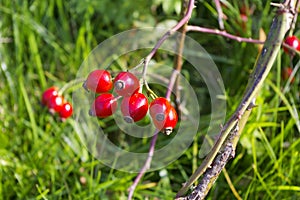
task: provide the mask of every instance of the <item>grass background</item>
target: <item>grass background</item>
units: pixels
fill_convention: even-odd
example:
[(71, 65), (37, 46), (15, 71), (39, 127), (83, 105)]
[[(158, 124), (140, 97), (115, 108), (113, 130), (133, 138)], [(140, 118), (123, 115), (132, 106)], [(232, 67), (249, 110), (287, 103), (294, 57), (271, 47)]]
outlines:
[[(122, 31), (137, 27), (147, 27), (179, 19), (180, 0), (169, 0), (133, 1), (120, 0), (113, 2), (109, 0), (61, 1), (33, 1), (1, 0), (0, 5), (0, 67), (0, 199), (126, 199), (127, 190), (136, 175), (113, 170), (105, 166), (91, 156), (81, 143), (74, 129), (74, 119), (68, 119), (64, 124), (48, 113), (46, 109), (40, 106), (41, 93), (47, 88), (53, 85), (61, 87), (76, 77), (78, 68), (94, 47), (106, 39)], [(280, 79), (283, 67), (299, 65), (299, 56), (292, 59), (281, 51), (257, 101), (258, 107), (254, 109), (242, 135), (235, 157), (227, 166), (227, 171), (234, 187), (243, 199), (300, 199), (300, 137), (298, 124), (299, 102), (299, 72), (286, 93), (281, 91), (288, 81)], [(212, 55), (222, 75), (228, 97), (227, 102), (227, 114), (232, 113), (239, 102), (258, 52), (256, 45), (236, 42), (222, 37), (203, 33), (188, 33), (195, 39)], [(172, 199), (182, 184), (202, 161), (198, 156), (198, 148), (202, 142), (201, 134), (206, 127), (202, 123), (203, 129), (199, 130), (194, 143), (180, 158), (162, 170), (147, 173), (135, 192), (135, 199)], [(223, 8), (227, 18), (225, 25), (227, 31), (240, 36), (258, 38), (260, 27), (267, 33), (274, 13), (269, 1), (244, 1), (232, 0)], [(218, 27), (216, 10), (212, 1), (198, 0), (190, 23), (213, 28)], [(231, 199), (235, 198), (223, 173), (206, 199)], [(132, 145), (132, 141), (127, 141), (109, 119), (102, 122), (112, 138), (125, 147)], [(183, 68), (184, 72), (190, 79), (198, 95), (205, 94), (193, 72)], [(256, 8), (243, 26), (241, 25), (240, 10), (244, 5)], [(210, 99), (203, 97), (199, 107), (209, 117), (209, 111), (205, 110)], [(298, 23), (294, 34), (300, 36)], [(71, 93), (67, 93), (64, 97), (71, 101)], [(157, 57), (157, 62), (163, 62), (166, 58)], [(127, 64), (125, 57), (120, 63)], [(167, 62), (172, 63), (171, 58), (167, 58)]]

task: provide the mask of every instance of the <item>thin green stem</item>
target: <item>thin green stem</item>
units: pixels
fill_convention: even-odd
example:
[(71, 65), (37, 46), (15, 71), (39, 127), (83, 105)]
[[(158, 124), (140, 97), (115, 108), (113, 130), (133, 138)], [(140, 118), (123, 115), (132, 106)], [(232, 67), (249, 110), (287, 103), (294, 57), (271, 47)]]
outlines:
[(61, 95), (67, 90), (71, 88), (80, 84), (83, 84), (86, 79), (84, 78), (78, 78), (80, 79), (75, 79), (67, 83), (60, 89), (59, 88), (58, 94)]

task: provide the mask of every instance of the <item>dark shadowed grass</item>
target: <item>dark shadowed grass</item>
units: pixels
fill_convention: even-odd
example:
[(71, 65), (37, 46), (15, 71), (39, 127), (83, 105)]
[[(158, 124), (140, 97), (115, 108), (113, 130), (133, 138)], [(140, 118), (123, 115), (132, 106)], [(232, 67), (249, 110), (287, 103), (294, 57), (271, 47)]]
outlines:
[[(83, 61), (97, 44), (115, 34), (134, 27), (148, 27), (167, 19), (178, 19), (176, 12), (178, 8), (168, 7), (164, 1), (140, 1), (133, 3), (124, 0), (114, 3), (108, 0), (100, 1), (17, 1), (3, 0), (0, 6), (0, 38), (7, 38), (0, 45), (0, 199), (126, 199), (128, 189), (136, 175), (114, 170), (103, 165), (86, 150), (75, 131), (75, 119), (69, 119), (63, 124), (58, 118), (49, 114), (47, 110), (40, 105), (40, 98), (43, 91), (53, 85), (61, 87), (76, 77), (76, 73)], [(281, 80), (281, 72), (283, 67), (290, 65), (290, 58), (283, 52), (278, 58), (270, 75), (257, 100), (257, 104), (246, 126), (237, 149), (236, 156), (226, 167), (233, 186), (243, 199), (300, 199), (300, 172), (299, 94), (299, 72), (286, 93), (282, 92), (287, 80)], [(181, 185), (201, 162), (199, 151), (209, 118), (208, 112), (205, 108), (209, 100), (205, 90), (199, 86), (200, 80), (196, 79), (192, 72), (184, 68), (184, 73), (203, 101), (200, 106), (204, 114), (200, 126), (199, 133), (190, 148), (177, 160), (165, 168), (154, 172), (148, 172), (136, 189), (135, 199), (172, 199)], [(227, 115), (233, 112), (239, 101), (257, 54), (257, 47), (252, 44), (237, 43), (217, 36), (198, 33), (191, 34), (212, 55), (224, 79), (227, 95)], [(256, 11), (246, 24), (248, 28), (245, 32), (237, 22), (242, 1), (232, 1), (224, 11), (228, 18), (224, 23), (228, 32), (247, 37), (258, 38), (257, 29), (263, 27), (266, 33), (273, 15), (267, 2), (253, 1), (244, 1), (250, 5), (256, 5)], [(218, 27), (215, 8), (211, 2), (199, 1), (191, 22), (203, 26)], [(136, 151), (145, 151), (147, 146), (136, 145), (137, 140), (127, 140), (121, 133), (111, 120), (103, 120), (102, 125), (120, 145)], [(214, 186), (207, 199), (235, 199), (225, 178), (221, 175)], [(123, 57), (116, 64), (116, 69), (120, 69), (131, 64)], [(156, 56), (157, 63), (173, 63), (170, 58)], [(293, 60), (295, 66), (300, 58), (296, 56)], [(65, 96), (71, 101), (71, 93)], [(160, 143), (168, 142), (166, 137), (162, 137), (164, 141)], [(295, 34), (299, 33), (297, 25)], [(150, 73), (156, 73), (150, 69)]]

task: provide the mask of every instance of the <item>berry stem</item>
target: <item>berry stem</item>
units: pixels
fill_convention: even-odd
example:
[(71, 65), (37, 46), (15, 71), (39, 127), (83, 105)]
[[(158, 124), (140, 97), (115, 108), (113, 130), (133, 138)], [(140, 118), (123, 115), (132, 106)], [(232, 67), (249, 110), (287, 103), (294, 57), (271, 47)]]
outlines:
[(75, 79), (67, 83), (60, 89), (59, 88), (58, 95), (62, 96), (63, 93), (67, 90), (71, 88), (80, 84), (82, 85), (82, 84), (85, 80), (85, 78), (77, 78), (79, 79)]
[(148, 84), (147, 83), (148, 82), (144, 82), (146, 83), (145, 85), (148, 95), (153, 99), (157, 98), (158, 97), (153, 90), (151, 90)]
[[(282, 46), (286, 48), (291, 52), (294, 54), (296, 54), (300, 56), (300, 51), (299, 51), (296, 49), (287, 44), (288, 43), (283, 42), (282, 45)], [(291, 55), (291, 60), (294, 56), (295, 55)]]
[(140, 62), (140, 63), (136, 65), (136, 66), (129, 70), (129, 71), (133, 71), (144, 65), (144, 57)]

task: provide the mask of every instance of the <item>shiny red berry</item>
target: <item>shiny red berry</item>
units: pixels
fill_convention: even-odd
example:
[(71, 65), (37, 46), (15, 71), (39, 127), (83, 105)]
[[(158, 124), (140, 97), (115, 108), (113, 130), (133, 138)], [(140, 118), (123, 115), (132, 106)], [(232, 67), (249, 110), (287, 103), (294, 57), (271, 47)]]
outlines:
[(115, 77), (114, 81), (114, 85), (116, 93), (121, 96), (128, 97), (129, 97), (135, 93), (139, 88), (140, 87), (138, 78), (133, 74), (129, 72), (121, 72)]
[(157, 129), (163, 132), (167, 135), (171, 134), (171, 133), (176, 125), (178, 120), (178, 117), (175, 108), (170, 104), (168, 100), (162, 97), (161, 97), (154, 99), (151, 103), (149, 107), (150, 114), (152, 118), (153, 122), (153, 123)]
[(148, 101), (145, 95), (141, 93), (134, 93), (132, 96), (128, 97), (124, 97), (121, 103), (121, 111), (124, 117), (124, 120), (129, 123), (137, 122), (138, 121), (145, 117), (146, 113), (147, 115), (148, 107)]
[[(152, 118), (153, 119), (159, 121), (163, 121), (165, 118), (165, 114), (167, 110), (168, 110), (171, 105), (167, 99), (162, 97), (159, 97), (155, 99), (150, 103), (149, 108), (150, 115)], [(158, 129), (162, 130), (162, 127), (158, 127)]]
[(172, 132), (176, 125), (178, 120), (178, 116), (176, 111), (174, 107), (172, 105), (167, 112), (166, 115), (166, 117), (165, 122), (163, 126), (163, 131), (166, 135), (170, 135)]
[[(300, 51), (300, 43), (299, 39), (295, 36), (288, 36), (285, 40), (284, 42), (289, 46), (297, 50), (298, 51)], [(285, 47), (283, 47), (283, 49), (286, 53), (290, 54), (291, 53), (289, 49)]]
[(86, 80), (83, 85), (83, 87), (87, 90), (89, 90), (96, 93), (103, 93), (107, 92), (112, 88), (113, 84), (112, 79), (110, 73), (106, 70), (93, 70), (88, 76)]
[(62, 110), (64, 102), (64, 100), (62, 96), (54, 96), (50, 98), (47, 105), (49, 110), (51, 113), (60, 112)]
[(150, 117), (151, 115), (154, 124), (157, 129), (164, 132), (167, 135), (171, 134), (173, 130), (177, 123), (178, 119), (177, 113), (175, 109), (169, 102), (166, 98), (160, 97), (155, 99), (151, 102), (151, 103), (149, 107)]
[(96, 116), (102, 118), (104, 118), (110, 116), (116, 111), (117, 105), (117, 100), (112, 94), (108, 93), (104, 93), (104, 94), (99, 95), (94, 101), (89, 112), (90, 115), (92, 116)]
[(63, 104), (62, 108), (59, 113), (60, 118), (63, 120), (67, 119), (68, 118), (72, 115), (73, 111), (72, 105), (68, 102), (67, 102)]
[(58, 96), (58, 88), (54, 86), (49, 88), (43, 92), (41, 101), (42, 105), (46, 106), (47, 104), (48, 106), (48, 101), (54, 96)]

